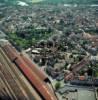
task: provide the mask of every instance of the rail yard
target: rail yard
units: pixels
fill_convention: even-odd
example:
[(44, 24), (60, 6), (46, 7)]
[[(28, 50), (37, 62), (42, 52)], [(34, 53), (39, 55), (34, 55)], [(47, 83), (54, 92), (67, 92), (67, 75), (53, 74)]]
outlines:
[(0, 100), (98, 100), (98, 0), (0, 0)]
[(0, 48), (0, 85), (0, 94), (1, 99), (6, 99), (6, 98), (10, 100), (44, 100), (42, 99), (49, 100), (57, 100), (57, 99), (52, 89), (53, 88), (50, 88), (49, 84), (47, 84), (49, 80), (47, 76), (42, 72), (40, 72), (38, 68), (36, 68), (30, 60), (23, 55), (22, 54), (20, 55), (12, 45), (8, 44), (1, 47)]

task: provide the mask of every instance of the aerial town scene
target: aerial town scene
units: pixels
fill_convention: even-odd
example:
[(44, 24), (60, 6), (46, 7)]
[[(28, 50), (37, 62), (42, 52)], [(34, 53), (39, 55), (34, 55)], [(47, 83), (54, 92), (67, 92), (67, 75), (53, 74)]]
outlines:
[(0, 100), (98, 100), (98, 0), (19, 0), (0, 0)]

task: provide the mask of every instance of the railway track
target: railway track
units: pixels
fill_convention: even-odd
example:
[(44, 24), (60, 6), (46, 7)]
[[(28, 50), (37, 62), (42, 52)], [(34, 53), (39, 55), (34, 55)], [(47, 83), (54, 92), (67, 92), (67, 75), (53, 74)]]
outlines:
[[(27, 64), (17, 52), (14, 52), (13, 48), (9, 43), (8, 45), (4, 45), (1, 50), (1, 54), (2, 52), (1, 56), (2, 54), (4, 58), (5, 57), (6, 60), (8, 56), (8, 59), (9, 57), (11, 63), (13, 63), (16, 67), (17, 65), (17, 67), (29, 82), (29, 85), (30, 83), (40, 97), (45, 100), (57, 100), (57, 98), (51, 90), (47, 84), (44, 80), (44, 78), (39, 76), (39, 73), (36, 72), (36, 69), (35, 71), (30, 69), (31, 63), (29, 66), (28, 64), (30, 63)], [(14, 81), (18, 81), (14, 75), (14, 74), (12, 73), (16, 71), (12, 71), (13, 66), (11, 69), (10, 66), (12, 66), (8, 64), (11, 64), (7, 62), (7, 66), (9, 66), (8, 72), (9, 70), (10, 74), (12, 74), (14, 79), (16, 80)], [(24, 97), (26, 96), (27, 97), (24, 92), (22, 88), (21, 92), (22, 90), (23, 95), (25, 95)], [(34, 100), (38, 100), (40, 99), (36, 99)], [(4, 52), (2, 50), (3, 48)], [(7, 57), (4, 56), (6, 56), (7, 54)], [(24, 100), (26, 99), (21, 99)], [(34, 99), (29, 99), (32, 100)], [(27, 100), (29, 100), (28, 98)], [(20, 88), (21, 90), (21, 87)]]
[[(5, 84), (5, 86), (8, 90), (10, 94), (8, 97), (12, 99), (10, 100), (16, 100), (16, 97), (13, 91), (5, 78), (1, 70), (0, 72), (0, 76), (3, 82), (4, 82), (3, 85)], [(4, 95), (7, 96), (7, 95), (8, 94)], [(1, 67), (1, 66), (0, 65), (0, 67)]]
[(12, 71), (13, 72), (15, 73), (11, 73), (15, 75), (14, 77), (15, 81), (17, 79), (18, 82), (19, 80), (18, 84), (20, 81), (21, 86), (20, 87), (24, 89), (25, 94), (29, 95), (28, 96), (28, 100), (41, 100), (41, 99), (34, 89), (29, 83), (21, 72), (15, 65), (16, 64), (11, 63), (11, 62), (7, 56), (5, 54), (1, 48), (0, 51), (7, 63), (10, 67)]
[[(4, 97), (6, 94), (8, 98), (9, 97), (10, 100), (14, 99), (13, 98), (5, 83), (4, 82), (0, 76), (0, 95), (3, 91)], [(1, 73), (0, 71), (0, 75), (1, 77)], [(2, 97), (1, 94), (0, 97)]]
[(23, 84), (20, 84), (20, 82), (14, 74), (10, 67), (11, 65), (7, 60), (6, 56), (3, 52), (1, 48), (0, 51), (0, 60), (1, 64), (0, 65), (0, 69), (1, 75), (0, 76), (2, 76), (2, 79), (6, 85), (6, 86), (10, 92), (11, 96), (12, 96), (12, 100), (14, 99), (15, 100), (30, 100), (29, 97), (25, 91), (22, 87)]

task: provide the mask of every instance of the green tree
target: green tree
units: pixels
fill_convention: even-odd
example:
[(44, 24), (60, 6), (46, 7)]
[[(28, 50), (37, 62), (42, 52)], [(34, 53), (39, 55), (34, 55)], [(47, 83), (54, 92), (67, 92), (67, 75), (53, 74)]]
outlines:
[(61, 83), (59, 82), (58, 81), (55, 85), (55, 89), (57, 90), (61, 87)]

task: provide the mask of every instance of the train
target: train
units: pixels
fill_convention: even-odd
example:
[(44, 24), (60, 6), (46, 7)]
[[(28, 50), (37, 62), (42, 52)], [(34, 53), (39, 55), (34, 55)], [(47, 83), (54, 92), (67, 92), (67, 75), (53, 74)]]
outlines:
[[(36, 69), (36, 66), (32, 65), (32, 64), (26, 57), (24, 60), (22, 56), (21, 58), (21, 56), (15, 49), (11, 44), (6, 44), (8, 45), (4, 45), (2, 48), (9, 58), (15, 65), (16, 63), (16, 65), (21, 71), (27, 79), (36, 90), (40, 96), (41, 96), (43, 100), (57, 100), (57, 98), (55, 94), (53, 92), (45, 82), (44, 80), (47, 79), (47, 76), (46, 76)], [(29, 67), (33, 67), (32, 69)]]
[[(17, 59), (17, 57), (21, 56), (21, 57), (32, 70), (33, 71), (38, 75), (38, 77), (44, 81), (48, 81), (49, 83), (49, 80), (46, 74), (38, 69), (37, 66), (34, 65), (30, 59), (26, 57), (22, 54), (19, 54), (16, 50), (12, 45), (4, 45), (6, 46), (2, 47), (3, 49), (6, 53), (12, 62), (16, 59)], [(9, 54), (9, 52), (10, 52), (10, 53)]]
[(32, 70), (33, 71), (37, 74), (40, 79), (46, 82), (50, 82), (50, 80), (49, 80), (47, 75), (40, 70), (38, 70), (40, 69), (36, 67), (32, 62), (32, 61), (22, 54), (21, 55), (22, 58), (26, 63)]

